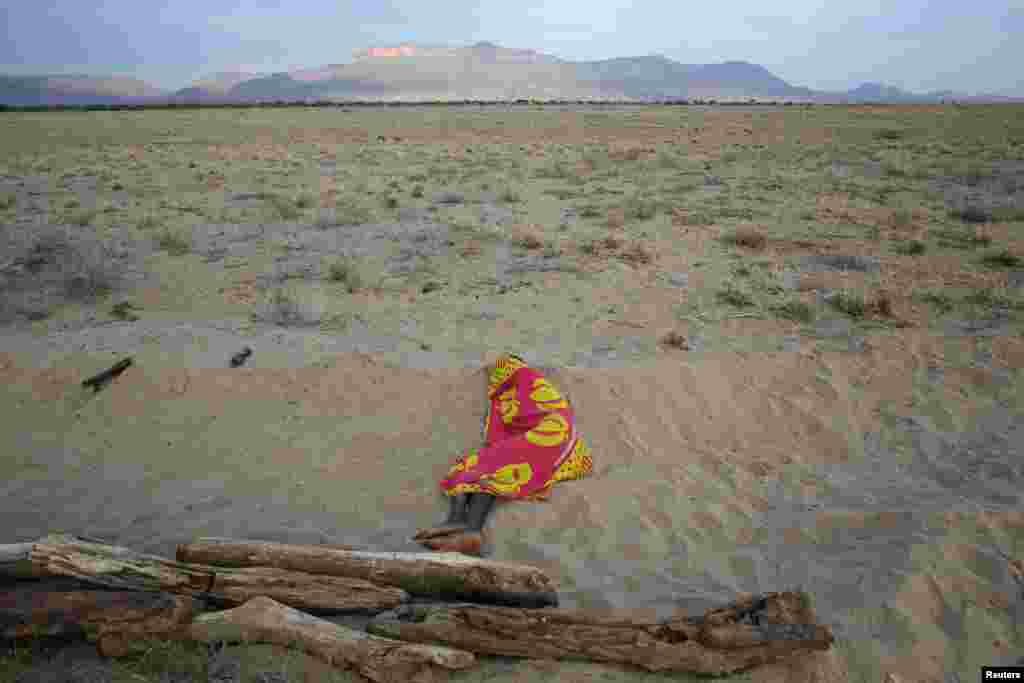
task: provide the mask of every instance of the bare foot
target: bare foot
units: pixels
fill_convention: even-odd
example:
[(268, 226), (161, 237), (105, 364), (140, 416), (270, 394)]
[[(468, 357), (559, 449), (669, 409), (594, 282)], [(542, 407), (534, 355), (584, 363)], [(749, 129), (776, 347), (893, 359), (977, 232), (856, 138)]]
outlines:
[(447, 523), (438, 526), (420, 530), (413, 536), (412, 540), (419, 541), (427, 539), (450, 535), (462, 532), (467, 528), (465, 524), (459, 523)]
[(422, 544), (432, 550), (442, 552), (455, 552), (480, 557), (483, 543), (483, 537), (481, 532), (467, 530), (460, 533), (433, 539), (425, 540)]

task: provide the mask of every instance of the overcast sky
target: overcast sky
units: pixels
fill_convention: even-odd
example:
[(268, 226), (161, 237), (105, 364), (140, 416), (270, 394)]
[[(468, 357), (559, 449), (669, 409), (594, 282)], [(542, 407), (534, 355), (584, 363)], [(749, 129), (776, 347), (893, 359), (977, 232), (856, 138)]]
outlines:
[(814, 0), (729, 0), (693, 3), (647, 0), (359, 0), (345, 2), (326, 0), (174, 0), (9, 0), (0, 7), (0, 23), (6, 27), (7, 37), (0, 45), (0, 73), (73, 73), (132, 75), (167, 89), (183, 87), (200, 76), (222, 71), (277, 71), (350, 61), (353, 49), (408, 41), (456, 46), (486, 40), (508, 47), (532, 48), (569, 60), (660, 54), (687, 64), (741, 59), (763, 65), (792, 84), (821, 89), (846, 89), (867, 81), (878, 81), (916, 91), (940, 89), (1024, 95), (1024, 0), (861, 0), (857, 2)]

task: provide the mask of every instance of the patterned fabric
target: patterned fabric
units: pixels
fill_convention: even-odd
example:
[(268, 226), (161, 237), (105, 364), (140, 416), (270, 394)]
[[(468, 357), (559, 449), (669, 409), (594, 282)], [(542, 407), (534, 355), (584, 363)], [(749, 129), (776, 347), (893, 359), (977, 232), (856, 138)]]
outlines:
[(496, 362), (489, 379), (489, 399), (483, 447), (468, 452), (455, 463), (440, 484), (448, 495), (484, 492), (504, 498), (546, 500), (553, 483), (582, 478), (591, 472), (593, 467), (590, 450), (576, 431), (574, 414), (568, 402), (545, 377), (515, 356), (504, 355)]

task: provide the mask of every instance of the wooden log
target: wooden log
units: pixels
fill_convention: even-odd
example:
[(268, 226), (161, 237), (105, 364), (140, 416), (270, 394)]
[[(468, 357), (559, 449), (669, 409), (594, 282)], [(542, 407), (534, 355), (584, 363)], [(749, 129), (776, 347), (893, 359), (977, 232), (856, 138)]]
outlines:
[(184, 628), (203, 607), (202, 602), (190, 597), (158, 593), (94, 590), (65, 591), (47, 581), (25, 582), (17, 590), (0, 591), (0, 637), (8, 639), (30, 638), (56, 635), (81, 636), (96, 644), (101, 654), (108, 656), (120, 656), (130, 653), (133, 644), (142, 640), (159, 638), (169, 639), (185, 637)]
[(373, 636), (326, 621), (286, 606), (266, 597), (256, 597), (236, 609), (199, 615), (188, 628), (189, 638), (201, 641), (263, 642), (298, 648), (332, 665), (355, 670), (361, 675), (377, 683), (404, 683), (408, 681), (427, 683), (445, 679), (450, 671), (467, 669), (475, 663), (474, 654), (441, 646), (408, 643)]
[(75, 536), (58, 534), (49, 536), (32, 544), (29, 557), (35, 571), (43, 575), (71, 576), (101, 586), (117, 589), (168, 592), (208, 599), (232, 606), (240, 604), (255, 596), (268, 596), (294, 607), (325, 611), (359, 611), (378, 612), (390, 609), (408, 600), (408, 593), (398, 588), (378, 585), (356, 578), (327, 576), (267, 567), (237, 568), (214, 567), (173, 561), (161, 557), (139, 553), (121, 547), (84, 540)]
[(93, 388), (94, 393), (98, 391), (132, 365), (133, 361), (130, 357), (121, 360), (113, 366), (83, 381), (81, 386)]
[(686, 672), (713, 675), (730, 674), (816, 650), (826, 650), (834, 643), (830, 628), (816, 624), (805, 595), (789, 592), (742, 599), (727, 607), (710, 611), (701, 617), (684, 617), (658, 621), (623, 612), (559, 609), (528, 610), (474, 605), (406, 605), (372, 620), (367, 628), (370, 633), (412, 642), (442, 644), (481, 654), (536, 658), (581, 659), (637, 666), (650, 671)]
[(311, 545), (299, 545), (221, 538), (201, 538), (192, 543), (179, 545), (176, 555), (179, 561), (231, 567), (262, 566), (334, 576), (358, 578), (380, 585), (400, 587), (412, 595), (442, 599), (511, 606), (537, 608), (557, 605), (557, 594), (551, 580), (538, 568), (471, 557), (457, 553), (415, 553), (350, 551)]

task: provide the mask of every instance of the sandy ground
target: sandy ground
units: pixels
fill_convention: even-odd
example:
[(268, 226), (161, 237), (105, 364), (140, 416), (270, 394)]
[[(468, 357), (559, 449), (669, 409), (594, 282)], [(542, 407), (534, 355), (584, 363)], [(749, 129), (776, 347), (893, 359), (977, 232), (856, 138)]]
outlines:
[[(561, 486), (546, 504), (511, 503), (498, 508), (489, 531), (493, 557), (539, 564), (558, 578), (563, 605), (705, 609), (737, 594), (801, 586), (813, 594), (820, 619), (834, 627), (841, 644), (835, 655), (857, 680), (876, 680), (891, 671), (908, 680), (934, 680), (1019, 658), (1024, 601), (1020, 563), (1024, 523), (1020, 493), (1024, 447), (1021, 397), (1012, 379), (987, 368), (937, 370), (934, 361), (940, 340), (924, 337), (860, 353), (705, 354), (695, 360), (662, 361), (617, 368), (558, 368), (552, 376), (571, 396), (597, 459), (595, 477)], [(217, 369), (198, 361), (177, 369), (143, 361), (99, 394), (78, 386), (88, 363), (44, 367), (45, 346), (35, 351), (3, 354), (0, 369), (8, 451), (0, 509), (9, 541), (26, 541), (57, 529), (85, 533), (142, 550), (171, 555), (176, 544), (202, 534), (312, 543), (341, 542), (385, 549), (414, 549), (407, 536), (443, 512), (436, 485), (451, 458), (480, 439), (485, 379), (478, 365), (454, 369), (404, 368), (367, 354), (338, 354), (322, 367)], [(218, 332), (192, 329), (188, 334), (216, 348)], [(110, 338), (131, 341), (124, 329)]]

